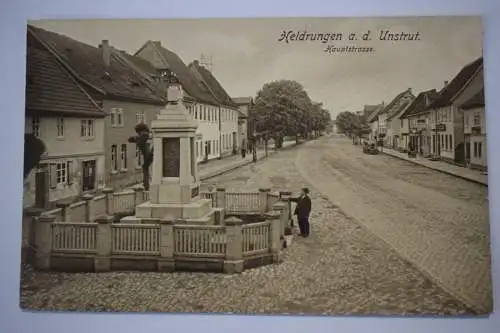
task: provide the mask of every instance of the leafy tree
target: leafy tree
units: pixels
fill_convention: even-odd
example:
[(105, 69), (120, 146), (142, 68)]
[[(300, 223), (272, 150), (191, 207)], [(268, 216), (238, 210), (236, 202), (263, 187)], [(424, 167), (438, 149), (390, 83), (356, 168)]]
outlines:
[(264, 84), (261, 90), (258, 91), (253, 109), (253, 114), (255, 121), (255, 127), (258, 132), (265, 132), (277, 142), (281, 142), (284, 136), (295, 136), (297, 142), (299, 135), (308, 133), (310, 125), (308, 113), (312, 106), (312, 102), (307, 93), (301, 84), (295, 81), (289, 80), (279, 80)]
[(338, 114), (336, 120), (336, 124), (339, 131), (351, 137), (354, 141), (356, 138), (360, 138), (371, 132), (371, 129), (367, 122), (366, 118), (364, 114), (360, 115), (349, 111), (345, 111)]
[(42, 156), (46, 151), (46, 147), (43, 141), (32, 134), (24, 134), (24, 147), (23, 178), (25, 179), (40, 161)]

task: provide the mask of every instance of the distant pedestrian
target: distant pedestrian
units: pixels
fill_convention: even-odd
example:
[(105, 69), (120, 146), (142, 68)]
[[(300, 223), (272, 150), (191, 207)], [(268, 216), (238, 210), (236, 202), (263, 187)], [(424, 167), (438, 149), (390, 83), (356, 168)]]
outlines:
[(303, 188), (299, 197), (290, 199), (291, 201), (296, 203), (296, 207), (294, 213), (297, 217), (301, 237), (309, 237), (310, 228), (309, 217), (312, 207), (311, 200), (309, 196), (309, 188)]

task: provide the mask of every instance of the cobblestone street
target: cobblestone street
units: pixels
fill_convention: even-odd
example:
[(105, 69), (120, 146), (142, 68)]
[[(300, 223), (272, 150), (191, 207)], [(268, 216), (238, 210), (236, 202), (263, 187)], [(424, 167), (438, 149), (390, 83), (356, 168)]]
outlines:
[[(323, 164), (339, 158), (324, 149), (333, 147), (325, 138), (280, 152), (268, 159), (212, 179), (208, 183), (226, 186), (228, 190), (255, 190), (260, 187), (270, 187), (274, 190), (289, 189), (297, 193), (302, 186), (310, 186), (313, 203), (313, 212), (311, 218), (311, 237), (307, 239), (295, 238), (291, 248), (283, 251), (283, 263), (245, 271), (237, 275), (194, 273), (159, 273), (117, 272), (94, 274), (71, 274), (34, 272), (28, 269), (24, 271), (21, 292), (21, 307), (33, 309), (61, 309), (85, 311), (132, 311), (199, 312), (342, 314), (402, 315), (441, 314), (449, 315), (470, 314), (474, 312), (430, 280), (418, 269), (404, 260), (382, 240), (361, 226), (368, 222), (364, 219), (361, 224), (344, 215), (333, 203), (338, 204), (352, 216), (358, 218), (361, 214), (351, 214), (356, 202), (343, 208), (348, 198), (341, 191), (348, 186), (338, 187), (338, 177), (333, 173), (325, 177)], [(411, 183), (429, 177), (424, 175), (394, 175), (392, 170), (380, 171), (379, 178), (366, 179), (374, 174), (359, 175), (348, 184), (354, 194), (359, 195), (359, 205), (356, 211), (362, 212), (368, 205), (368, 197), (376, 194), (371, 191), (364, 195), (364, 182), (379, 183), (383, 190), (385, 182), (392, 177), (407, 177), (407, 183), (399, 178), (393, 181), (408, 184), (401, 190), (422, 188), (422, 192), (412, 201), (401, 204), (402, 197), (391, 198), (397, 204), (408, 209), (399, 211), (399, 224), (418, 223), (415, 219), (401, 219), (426, 197), (432, 207), (439, 206), (441, 202), (458, 202), (452, 207), (446, 206), (441, 209), (453, 209), (447, 222), (454, 225), (456, 233), (466, 229), (465, 222), (456, 215), (484, 219), (484, 209), (479, 198), (471, 198), (484, 193), (478, 188), (470, 193), (470, 210), (461, 209), (458, 204), (461, 197), (467, 195), (468, 189), (459, 184), (452, 194), (445, 194), (447, 188), (437, 181), (437, 175), (427, 181), (428, 188)], [(304, 179), (299, 170), (319, 173), (308, 176), (313, 180), (312, 184)], [(409, 242), (410, 237), (420, 238), (420, 234), (411, 229), (408, 238), (401, 238), (401, 242)], [(434, 232), (441, 233), (445, 225), (434, 226)], [(475, 233), (484, 232), (484, 226), (478, 223)], [(468, 241), (477, 243), (485, 240), (476, 237)], [(385, 156), (369, 156), (374, 159), (390, 159)], [(436, 217), (429, 212), (426, 218), (431, 221)], [(329, 193), (323, 188), (334, 182)], [(395, 211), (389, 211), (387, 217), (393, 219)], [(483, 274), (478, 269), (469, 268), (477, 274)], [(456, 235), (456, 242), (466, 241)], [(391, 159), (390, 163), (402, 163)], [(381, 204), (374, 198), (374, 204)]]
[(349, 216), (385, 241), (403, 257), (416, 265), (453, 294), (481, 312), (491, 312), (492, 305), (487, 187), (473, 183), (398, 159), (384, 155), (364, 155), (360, 146), (355, 146), (347, 138), (334, 136), (310, 143), (298, 154), (297, 163), (303, 175), (334, 202)]

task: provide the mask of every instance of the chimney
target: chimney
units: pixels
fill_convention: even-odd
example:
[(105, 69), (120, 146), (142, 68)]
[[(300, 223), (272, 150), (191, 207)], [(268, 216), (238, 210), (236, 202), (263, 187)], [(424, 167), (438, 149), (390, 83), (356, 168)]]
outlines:
[(444, 81), (444, 87), (446, 87), (448, 85), (449, 81), (445, 80), (447, 81)]
[(412, 88), (411, 87), (406, 90), (410, 93), (412, 93)]
[(99, 47), (103, 61), (104, 62), (106, 66), (109, 66), (110, 65), (110, 61), (111, 53), (109, 42), (108, 40), (102, 40), (101, 45), (100, 43)]
[(429, 106), (430, 103), (429, 96), (427, 93), (424, 95), (425, 99), (425, 105), (428, 106)]

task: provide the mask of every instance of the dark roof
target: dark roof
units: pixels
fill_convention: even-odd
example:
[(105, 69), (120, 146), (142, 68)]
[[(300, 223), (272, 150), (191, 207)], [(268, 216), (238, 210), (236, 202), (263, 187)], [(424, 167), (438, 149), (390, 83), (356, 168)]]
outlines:
[(206, 84), (208, 89), (221, 104), (232, 107), (237, 107), (236, 103), (232, 99), (222, 86), (210, 71), (203, 66), (201, 66), (197, 60), (196, 60), (187, 66), (191, 69), (199, 73), (201, 77)]
[[(389, 111), (405, 94), (409, 93), (414, 97), (410, 89), (408, 89), (400, 93), (389, 103), (384, 107), (382, 111), (379, 112), (379, 114), (385, 113)], [(389, 115), (387, 116), (392, 116), (393, 114)]]
[(399, 107), (395, 110), (394, 111), (391, 115), (389, 115), (387, 119), (391, 119), (395, 117), (396, 117), (408, 107), (413, 101), (412, 99), (411, 101), (407, 101), (403, 103), (401, 103)]
[(479, 107), (484, 107), (485, 105), (484, 93), (484, 89), (481, 89), (479, 92), (474, 95), (469, 99), (462, 104), (461, 103), (460, 108), (465, 110), (474, 108)]
[(405, 118), (409, 116), (418, 114), (426, 110), (429, 105), (439, 97), (439, 95), (435, 89), (430, 90), (419, 93), (412, 103), (399, 118)]
[(370, 123), (376, 120), (377, 115), (381, 112), (382, 112), (384, 108), (384, 104), (380, 104), (377, 108), (378, 109), (373, 110), (367, 117), (367, 122)]
[(161, 56), (164, 64), (163, 68), (157, 67), (158, 70), (169, 70), (173, 72), (179, 80), (186, 91), (189, 95), (198, 101), (213, 105), (219, 105), (218, 101), (213, 97), (211, 93), (204, 84), (197, 79), (178, 55), (162, 46), (159, 41), (148, 41), (133, 55), (140, 57), (140, 52), (150, 43), (158, 52)]
[(251, 97), (235, 97), (231, 99), (235, 102), (233, 103), (235, 103), (239, 105), (251, 104), (253, 100), (253, 98)]
[(439, 98), (433, 103), (429, 107), (429, 109), (437, 108), (446, 106), (451, 104), (453, 98), (467, 83), (472, 77), (483, 65), (483, 57), (479, 57), (479, 58), (463, 67), (460, 71), (439, 93)]
[(140, 57), (132, 55), (122, 50), (114, 49), (116, 51), (121, 55), (131, 62), (146, 74), (152, 77), (159, 75), (159, 72), (154, 66), (151, 62)]
[(48, 114), (72, 116), (104, 117), (105, 114), (66, 69), (58, 61), (53, 54), (28, 33), (27, 40), (27, 71), (26, 94), (26, 112), (29, 114)]
[(128, 66), (121, 63), (111, 56), (109, 66), (104, 63), (100, 50), (96, 47), (81, 42), (59, 34), (32, 26), (28, 24), (28, 31), (33, 34), (39, 39), (52, 51), (56, 54), (58, 58), (74, 72), (80, 80), (110, 98), (122, 99), (149, 104), (164, 104), (164, 101), (158, 96), (146, 85), (141, 80), (135, 72)]

